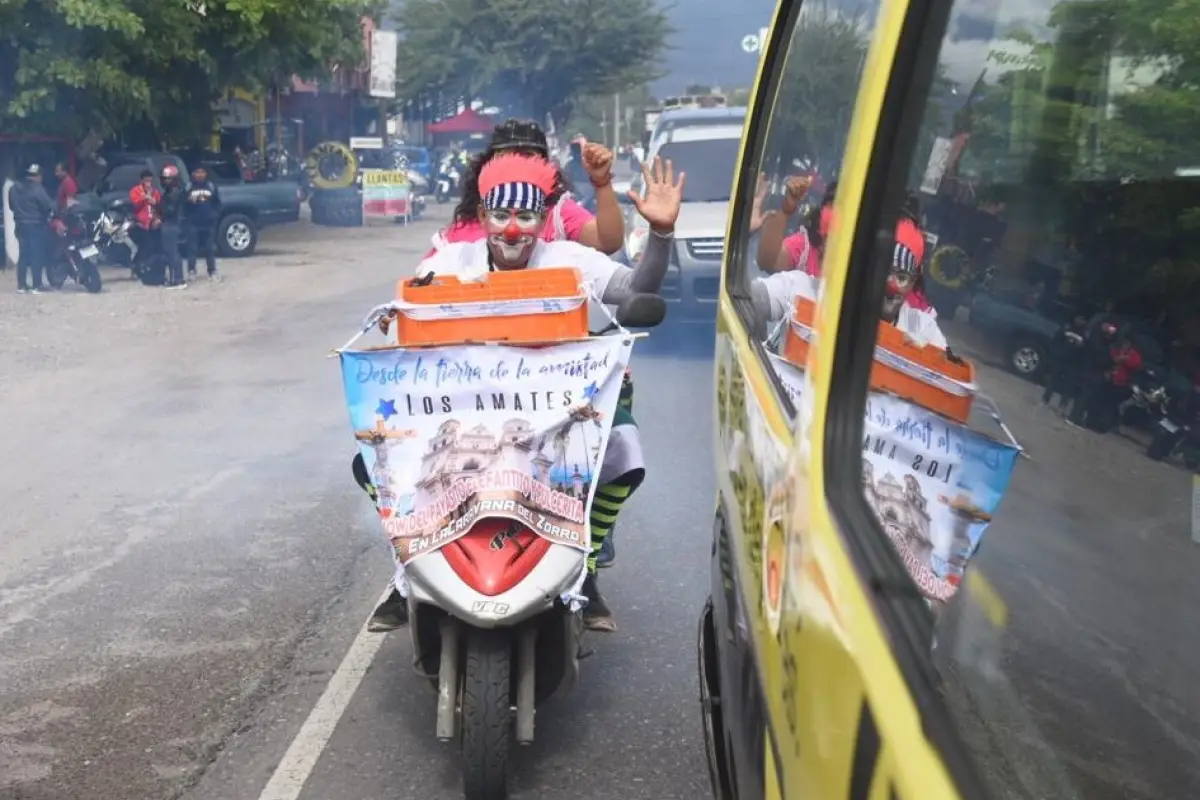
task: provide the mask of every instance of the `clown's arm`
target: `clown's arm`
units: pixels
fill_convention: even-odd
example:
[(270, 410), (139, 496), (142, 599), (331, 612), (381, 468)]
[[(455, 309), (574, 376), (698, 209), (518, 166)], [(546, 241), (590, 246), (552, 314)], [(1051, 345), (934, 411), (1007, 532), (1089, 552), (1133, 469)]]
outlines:
[(676, 174), (670, 161), (663, 162), (656, 157), (653, 165), (643, 165), (644, 196), (632, 191), (628, 195), (640, 214), (650, 225), (650, 235), (640, 262), (633, 268), (618, 265), (605, 287), (602, 298), (605, 304), (618, 304), (634, 293), (658, 293), (668, 269), (673, 243), (674, 226), (679, 216), (685, 179), (685, 173)]
[(920, 309), (909, 307), (902, 307), (898, 315), (896, 326), (906, 337), (918, 346), (925, 346), (930, 345), (945, 351), (948, 347), (948, 343), (937, 321), (936, 311), (932, 309)]
[(815, 301), (817, 288), (815, 280), (809, 275), (801, 271), (790, 270), (754, 279), (750, 285), (750, 299), (753, 306), (756, 330), (751, 332), (759, 338), (765, 338), (773, 326), (790, 312), (798, 295)]
[(652, 228), (642, 258), (636, 267), (630, 268), (607, 259), (612, 266), (616, 268), (606, 286), (601, 300), (606, 304), (615, 305), (620, 303), (631, 295), (644, 293), (657, 294), (660, 290), (668, 268), (673, 240), (673, 231), (669, 230), (664, 232)]

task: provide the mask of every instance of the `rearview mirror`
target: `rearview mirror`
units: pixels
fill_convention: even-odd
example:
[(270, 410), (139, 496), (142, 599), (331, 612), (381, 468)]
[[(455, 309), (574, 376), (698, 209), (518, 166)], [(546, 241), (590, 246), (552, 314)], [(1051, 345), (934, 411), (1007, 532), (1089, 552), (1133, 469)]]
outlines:
[(617, 306), (615, 316), (617, 321), (625, 327), (642, 328), (648, 328), (657, 326), (664, 320), (667, 312), (667, 306), (665, 300), (657, 294), (636, 294), (627, 298)]

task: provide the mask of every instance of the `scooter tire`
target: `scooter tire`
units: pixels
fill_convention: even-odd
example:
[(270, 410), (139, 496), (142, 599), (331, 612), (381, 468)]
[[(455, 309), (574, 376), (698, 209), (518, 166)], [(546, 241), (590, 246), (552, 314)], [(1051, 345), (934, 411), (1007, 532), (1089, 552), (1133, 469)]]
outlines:
[(89, 263), (85, 268), (82, 278), (84, 286), (89, 293), (100, 293), (102, 290), (102, 279), (97, 265), (93, 263)]
[(1163, 460), (1170, 456), (1176, 445), (1180, 437), (1178, 434), (1168, 434), (1156, 429), (1152, 439), (1147, 448), (1146, 454), (1148, 458), (1158, 461)]
[(461, 714), (464, 799), (469, 800), (507, 800), (509, 754), (512, 735), (511, 684), (512, 638), (503, 630), (468, 629), (466, 640), (466, 652), (462, 691)]
[(61, 264), (51, 265), (47, 270), (46, 279), (49, 285), (55, 289), (61, 289), (65, 283), (68, 276), (65, 267)]

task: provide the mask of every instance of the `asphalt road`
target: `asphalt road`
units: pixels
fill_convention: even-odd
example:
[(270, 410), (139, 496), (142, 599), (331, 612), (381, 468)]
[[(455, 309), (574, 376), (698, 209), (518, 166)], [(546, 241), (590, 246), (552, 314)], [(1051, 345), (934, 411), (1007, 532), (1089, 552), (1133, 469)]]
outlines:
[[(341, 662), (386, 583), (391, 565), (375, 519), (349, 475), (350, 441), (335, 362), (324, 358), (425, 250), (434, 224), (346, 231), (297, 226), (267, 232), (258, 258), (223, 264), (227, 281), (176, 292), (140, 287), (109, 271), (109, 292), (0, 297), (0, 352), (9, 368), (0, 377), (0, 447), (7, 455), (0, 473), (0, 799), (256, 800)], [(636, 358), (639, 415), (652, 472), (617, 529), (619, 562), (602, 583), (621, 627), (584, 663), (586, 686), (539, 716), (540, 741), (522, 755), (515, 797), (693, 797), (708, 787), (699, 738), (694, 642), (696, 616), (705, 595), (713, 488), (710, 453), (711, 330), (665, 332), (655, 355)], [(434, 696), (412, 671), (406, 634), (387, 635), (305, 787), (303, 798), (460, 797), (453, 751), (433, 737)]]
[[(324, 356), (419, 258), (436, 226), (420, 222), (411, 228), (319, 229), (303, 225), (268, 232), (259, 258), (225, 264), (227, 282), (172, 292), (141, 287), (112, 272), (104, 295), (0, 296), (0, 453), (0, 741), (0, 800), (257, 800), (349, 653), (366, 652), (365, 675), (325, 741), (312, 742), (303, 756), (311, 769), (298, 800), (460, 797), (455, 753), (433, 738), (434, 696), (410, 669), (411, 647), (403, 632), (373, 640), (365, 652), (359, 634), (388, 577), (390, 562), (375, 518), (349, 476), (350, 441), (336, 365)], [(1035, 753), (1067, 769), (1086, 799), (1196, 796), (1200, 709), (1190, 611), (1200, 603), (1196, 547), (1188, 537), (1190, 477), (1176, 466), (1149, 462), (1128, 439), (1073, 430), (1035, 403), (1039, 389), (988, 364), (987, 347), (959, 322), (945, 326), (956, 349), (980, 360), (979, 377), (1033, 457), (1021, 462), (976, 564), (1006, 599), (1011, 617), (999, 664), (1004, 679), (972, 687), (1013, 718), (983, 720), (985, 733), (1002, 729), (1027, 775)], [(618, 563), (602, 580), (621, 630), (597, 641), (580, 690), (539, 713), (539, 742), (519, 755), (514, 798), (696, 798), (709, 792), (699, 737), (694, 641), (696, 617), (707, 590), (712, 497), (711, 328), (668, 325), (635, 355), (638, 417), (646, 443), (651, 474), (617, 527)], [(1015, 785), (998, 758), (991, 758), (995, 779)]]

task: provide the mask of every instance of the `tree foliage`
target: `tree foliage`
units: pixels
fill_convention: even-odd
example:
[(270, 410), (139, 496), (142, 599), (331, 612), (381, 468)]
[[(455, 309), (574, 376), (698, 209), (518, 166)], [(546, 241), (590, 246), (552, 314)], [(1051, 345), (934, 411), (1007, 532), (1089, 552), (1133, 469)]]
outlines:
[[(1085, 298), (1103, 304), (1117, 298), (1130, 310), (1174, 307), (1177, 312), (1189, 311), (1200, 291), (1200, 186), (1194, 178), (1178, 178), (1175, 171), (1200, 166), (1196, 135), (1200, 127), (1200, 0), (1063, 0), (1055, 6), (1045, 30), (1015, 32), (988, 57), (993, 76), (960, 114), (959, 129), (971, 131), (971, 141), (959, 171), (977, 179), (998, 200), (1013, 200), (1009, 214), (1020, 226), (1053, 227), (1078, 245), (1085, 268), (1077, 277), (1077, 287)], [(1045, 219), (1048, 209), (1058, 212), (1060, 220)]]
[(799, 162), (827, 177), (837, 172), (843, 155), (870, 35), (869, 21), (860, 13), (849, 14), (829, 2), (811, 2), (805, 4), (797, 21), (775, 104), (769, 134), (770, 158), (780, 160), (772, 169), (781, 174), (789, 172), (792, 164)]
[(446, 91), (484, 99), (512, 113), (542, 119), (548, 112), (561, 121), (570, 117), (574, 103), (581, 97), (607, 95), (654, 80), (670, 29), (665, 16), (651, 0), (606, 0), (602, 3), (585, 0), (406, 0), (395, 19), (401, 40), (398, 67), (398, 93), (407, 100), (424, 93)]
[(335, 65), (357, 63), (362, 59), (361, 16), (374, 10), (371, 0), (230, 0), (205, 2), (202, 16), (188, 0), (10, 0), (0, 3), (0, 130), (19, 132), (81, 135), (89, 131), (110, 133), (135, 120), (146, 119), (167, 136), (199, 135), (210, 130), (211, 102), (233, 84), (257, 89), (294, 74), (315, 79)]

